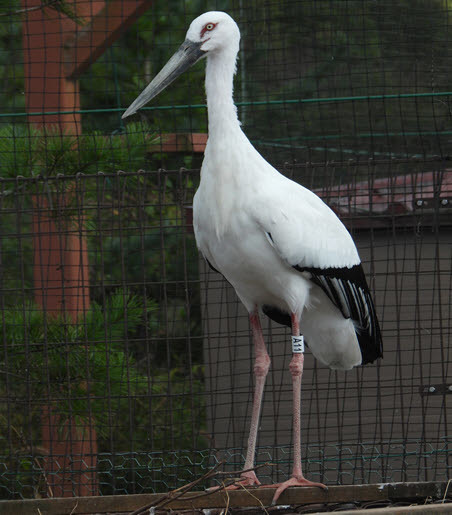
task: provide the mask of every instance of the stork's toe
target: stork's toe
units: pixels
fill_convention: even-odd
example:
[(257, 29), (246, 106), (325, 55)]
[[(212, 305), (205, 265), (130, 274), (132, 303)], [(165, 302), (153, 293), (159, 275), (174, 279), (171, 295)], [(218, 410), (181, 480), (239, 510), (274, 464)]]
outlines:
[(232, 490), (237, 489), (245, 487), (251, 487), (260, 486), (261, 484), (256, 475), (254, 471), (249, 471), (241, 474), (240, 476), (240, 480), (229, 486), (225, 489)]
[(277, 488), (273, 497), (272, 504), (275, 505), (282, 492), (288, 488), (292, 486), (305, 487), (317, 487), (326, 490), (328, 490), (327, 486), (321, 483), (313, 482), (306, 479), (302, 476), (300, 477), (296, 477), (292, 476), (291, 478), (284, 482), (270, 485), (265, 485), (262, 487), (271, 488)]
[[(235, 480), (232, 484), (229, 485), (224, 488), (226, 490), (237, 490), (241, 488), (253, 487), (262, 486), (256, 475), (254, 471), (249, 471), (241, 474), (239, 479)], [(209, 488), (208, 491), (214, 491), (219, 490), (222, 486), (214, 486), (216, 487)]]

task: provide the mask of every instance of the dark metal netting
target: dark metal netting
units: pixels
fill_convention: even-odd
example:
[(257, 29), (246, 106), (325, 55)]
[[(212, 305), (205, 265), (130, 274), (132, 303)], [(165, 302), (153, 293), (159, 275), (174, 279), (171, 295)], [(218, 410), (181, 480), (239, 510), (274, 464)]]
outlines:
[[(3, 273), (2, 318), (4, 374), (2, 416), (5, 437), (3, 441), (3, 487), (6, 494), (29, 496), (51, 485), (59, 475), (68, 477), (66, 487), (98, 481), (102, 493), (166, 490), (186, 482), (221, 459), (238, 469), (243, 459), (252, 389), (250, 337), (246, 313), (227, 284), (199, 260), (191, 228), (190, 205), (198, 172), (185, 170), (70, 177), (2, 181), (2, 251)], [(396, 216), (391, 212), (391, 192), (372, 207), (386, 210), (382, 216), (354, 215), (343, 217), (353, 231), (374, 289), (384, 326), (385, 358), (382, 364), (345, 373), (330, 372), (308, 357), (303, 389), (303, 445), (307, 472), (321, 480), (344, 483), (446, 478), (448, 472), (447, 383), (447, 339), (450, 333), (450, 226), (438, 222), (451, 213), (439, 203)], [(274, 364), (267, 385), (257, 461), (278, 464), (262, 471), (263, 477), (287, 474), (290, 456), (291, 398), (286, 331), (270, 323), (264, 330)], [(57, 319), (31, 301), (42, 294), (41, 303), (49, 306), (61, 292), (55, 275), (36, 285), (43, 266), (63, 269), (66, 302), (72, 302), (71, 291), (80, 292), (81, 277), (71, 275), (74, 259), (65, 260), (69, 244), (80, 247), (75, 251), (89, 270), (90, 307), (73, 321), (70, 314)], [(300, 178), (330, 174), (331, 167), (308, 165), (289, 169)], [(345, 164), (351, 174), (364, 166), (371, 173), (388, 162), (375, 162), (361, 166)], [(54, 244), (61, 259), (52, 265), (45, 257)], [(417, 193), (426, 200), (432, 197), (428, 182)], [(59, 229), (56, 241), (49, 237), (51, 223)], [(324, 188), (321, 195), (333, 197), (338, 188)], [(71, 453), (69, 470), (63, 469), (62, 459)], [(430, 163), (433, 175), (441, 176), (436, 163)], [(29, 265), (41, 261), (41, 269), (31, 271)], [(403, 167), (408, 163), (391, 161), (391, 167)], [(68, 423), (75, 424), (68, 444)], [(64, 432), (63, 444), (53, 441)]]
[[(450, 5), (445, 1), (289, 1), (285, 2), (109, 0), (108, 8), (100, 2), (10, 1), (0, 7), (0, 71), (6, 84), (0, 95), (0, 326), (0, 498), (160, 492), (188, 483), (221, 461), (229, 471), (243, 467), (252, 397), (252, 347), (247, 314), (229, 285), (206, 265), (197, 252), (192, 227), (192, 201), (198, 182), (207, 129), (202, 64), (195, 67), (125, 126), (119, 116), (178, 47), (191, 20), (206, 9), (228, 10), (243, 32), (235, 94), (244, 131), (261, 153), (283, 173), (317, 192), (336, 212), (354, 235), (375, 300), (383, 332), (384, 360), (343, 374), (322, 367), (307, 353), (302, 395), (302, 442), (304, 471), (311, 480), (333, 484), (397, 481), (446, 480), (450, 474), (450, 434), (448, 410), (452, 381), (450, 377), (452, 176), (450, 161), (451, 84)], [(266, 387), (257, 456), (262, 482), (287, 478), (291, 459), (291, 400), (289, 335), (283, 327), (264, 321), (264, 335), (273, 361)]]

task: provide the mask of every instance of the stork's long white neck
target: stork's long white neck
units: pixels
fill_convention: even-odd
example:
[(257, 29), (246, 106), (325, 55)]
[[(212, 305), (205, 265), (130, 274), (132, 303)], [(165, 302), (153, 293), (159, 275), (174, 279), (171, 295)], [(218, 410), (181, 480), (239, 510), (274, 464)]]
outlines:
[(226, 48), (218, 52), (210, 54), (207, 59), (205, 84), (206, 90), (208, 111), (209, 129), (209, 138), (215, 138), (217, 134), (224, 137), (225, 131), (236, 130), (240, 131), (240, 123), (237, 117), (237, 110), (233, 100), (233, 79), (236, 69), (236, 59), (237, 53), (236, 49)]
[(231, 214), (236, 208), (235, 203), (237, 196), (230, 193), (240, 190), (239, 181), (246, 177), (238, 171), (236, 151), (238, 147), (237, 143), (247, 144), (247, 140), (240, 127), (236, 107), (233, 101), (233, 80), (235, 72), (236, 53), (227, 48), (207, 56), (205, 85), (206, 89), (208, 112), (208, 142), (201, 174), (201, 180), (202, 190), (205, 195), (216, 200), (210, 204), (216, 208), (207, 216), (214, 227), (217, 238), (221, 239), (231, 220)]

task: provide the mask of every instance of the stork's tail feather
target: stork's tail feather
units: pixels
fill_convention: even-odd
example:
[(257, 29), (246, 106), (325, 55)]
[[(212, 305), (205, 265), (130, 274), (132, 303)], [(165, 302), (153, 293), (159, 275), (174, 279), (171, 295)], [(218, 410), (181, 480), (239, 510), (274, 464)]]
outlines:
[(295, 266), (294, 268), (301, 272), (309, 272), (311, 281), (323, 290), (330, 300), (341, 312), (344, 318), (353, 320), (362, 356), (362, 364), (370, 363), (383, 356), (381, 333), (374, 304), (372, 298), (361, 263), (350, 267), (334, 268), (311, 268)]
[[(345, 319), (349, 319), (353, 321), (362, 357), (362, 364), (371, 363), (383, 356), (381, 332), (374, 305), (361, 264), (348, 268), (331, 268), (327, 269), (294, 267), (299, 272), (309, 272), (311, 281), (323, 290), (330, 300), (340, 311)], [(291, 327), (291, 319), (288, 313), (272, 306), (264, 305), (261, 310), (271, 319), (279, 324)]]

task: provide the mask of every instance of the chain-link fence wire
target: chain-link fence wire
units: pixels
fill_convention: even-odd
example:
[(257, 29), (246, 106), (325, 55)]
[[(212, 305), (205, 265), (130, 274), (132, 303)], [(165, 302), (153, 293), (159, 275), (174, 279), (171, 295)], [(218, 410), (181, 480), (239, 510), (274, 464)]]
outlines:
[[(452, 172), (447, 168), (450, 152), (450, 6), (448, 2), (294, 1), (238, 2), (110, 0), (111, 11), (103, 11), (99, 2), (3, 2), (0, 14), (1, 48), (0, 69), (5, 85), (0, 96), (1, 317), (2, 336), (0, 426), (0, 496), (4, 498), (164, 491), (189, 481), (220, 460), (233, 470), (242, 467), (252, 395), (252, 352), (247, 315), (229, 286), (205, 265), (197, 253), (191, 226), (191, 201), (197, 186), (207, 122), (200, 63), (125, 126), (119, 116), (178, 47), (191, 20), (206, 9), (225, 9), (236, 19), (242, 32), (235, 95), (244, 130), (261, 153), (283, 173), (318, 192), (353, 232), (375, 297), (383, 332), (385, 360), (345, 374), (329, 371), (307, 357), (302, 396), (302, 436), (304, 469), (311, 479), (332, 483), (447, 479), (449, 472), (450, 432), (448, 419), (451, 312), (451, 227)], [(259, 473), (263, 481), (282, 479), (289, 471), (291, 438), (288, 334), (281, 328), (266, 322), (265, 335), (273, 361), (266, 390), (257, 455), (258, 463), (273, 462)], [(98, 35), (113, 33), (112, 23), (133, 18), (134, 8), (144, 12), (94, 59)], [(80, 56), (88, 47), (92, 62), (84, 66)]]

